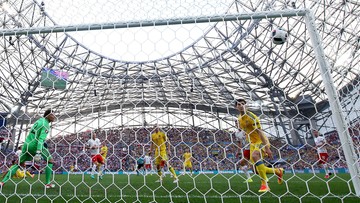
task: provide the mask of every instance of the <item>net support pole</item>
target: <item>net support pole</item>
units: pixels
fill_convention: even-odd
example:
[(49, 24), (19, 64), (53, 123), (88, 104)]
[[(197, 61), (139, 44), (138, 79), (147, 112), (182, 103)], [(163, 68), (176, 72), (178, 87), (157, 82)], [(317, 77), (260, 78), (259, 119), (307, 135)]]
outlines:
[(321, 74), (325, 88), (327, 94), (335, 125), (340, 138), (342, 148), (344, 152), (345, 157), (348, 169), (350, 173), (356, 195), (360, 197), (360, 175), (359, 158), (355, 151), (352, 139), (348, 130), (348, 126), (343, 113), (339, 97), (335, 88), (333, 80), (331, 75), (330, 66), (326, 59), (324, 51), (321, 42), (320, 38), (316, 29), (315, 22), (315, 18), (311, 10), (307, 10), (305, 17), (305, 19), (308, 31), (310, 37)]

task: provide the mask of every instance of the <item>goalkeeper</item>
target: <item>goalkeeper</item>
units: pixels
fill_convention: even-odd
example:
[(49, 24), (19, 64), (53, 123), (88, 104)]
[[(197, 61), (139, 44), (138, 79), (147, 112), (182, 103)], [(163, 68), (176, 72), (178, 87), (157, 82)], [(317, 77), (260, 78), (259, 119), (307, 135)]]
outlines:
[[(53, 184), (51, 184), (51, 176), (53, 172), (52, 170), (53, 164), (53, 160), (47, 148), (44, 147), (44, 142), (49, 132), (50, 128), (49, 123), (54, 121), (56, 117), (51, 109), (47, 109), (42, 118), (38, 119), (33, 125), (22, 147), (22, 151), (19, 160), (20, 166), (24, 167), (25, 162), (34, 159), (35, 162), (39, 162), (43, 158), (46, 162), (45, 175), (46, 173), (46, 183), (45, 188), (53, 188), (56, 186)], [(19, 168), (19, 164), (12, 166), (6, 175), (0, 183), (1, 188), (16, 172)]]

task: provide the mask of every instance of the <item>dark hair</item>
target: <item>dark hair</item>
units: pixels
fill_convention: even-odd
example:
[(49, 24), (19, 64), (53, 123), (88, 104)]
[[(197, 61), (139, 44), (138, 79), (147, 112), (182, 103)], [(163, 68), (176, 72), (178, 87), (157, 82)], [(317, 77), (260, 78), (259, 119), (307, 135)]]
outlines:
[(238, 99), (237, 99), (235, 103), (235, 107), (238, 103), (244, 102), (246, 105), (246, 100), (242, 98)]
[(53, 110), (51, 109), (47, 109), (44, 113), (43, 117), (47, 117), (49, 114), (53, 113)]

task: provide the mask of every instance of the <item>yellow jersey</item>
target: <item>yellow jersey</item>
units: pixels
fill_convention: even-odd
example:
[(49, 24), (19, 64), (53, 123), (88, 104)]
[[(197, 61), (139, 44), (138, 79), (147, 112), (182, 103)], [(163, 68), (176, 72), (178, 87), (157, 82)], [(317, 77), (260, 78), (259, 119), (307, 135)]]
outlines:
[(71, 165), (70, 168), (70, 172), (73, 172), (74, 170), (74, 165)]
[(161, 151), (166, 151), (166, 145), (167, 137), (164, 132), (158, 131), (159, 132), (155, 132), (151, 135), (151, 139), (156, 149), (156, 152)]
[(186, 152), (183, 154), (184, 162), (190, 162), (191, 160), (192, 154), (188, 152)]
[(108, 147), (106, 146), (102, 146), (100, 150), (100, 153), (104, 159), (106, 158), (108, 151)]
[(239, 115), (238, 118), (239, 126), (246, 134), (246, 140), (252, 144), (261, 144), (262, 142), (261, 138), (256, 129), (262, 129), (261, 126), (259, 118), (256, 115), (249, 111), (246, 111), (244, 115)]

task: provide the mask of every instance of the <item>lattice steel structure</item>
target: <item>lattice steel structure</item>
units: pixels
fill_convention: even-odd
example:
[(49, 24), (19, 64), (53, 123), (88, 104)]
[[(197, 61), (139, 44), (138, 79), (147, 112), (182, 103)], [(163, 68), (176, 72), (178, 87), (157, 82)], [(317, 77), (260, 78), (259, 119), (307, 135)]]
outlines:
[[(228, 115), (236, 115), (233, 104), (235, 98), (244, 98), (261, 103), (260, 111), (270, 116), (264, 118), (265, 122), (275, 123), (282, 128), (291, 144), (293, 138), (288, 132), (290, 124), (286, 117), (297, 119), (301, 122), (313, 117), (314, 113), (328, 107), (327, 99), (319, 72), (316, 68), (316, 61), (311, 49), (307, 46), (310, 42), (301, 18), (292, 17), (281, 19), (257, 19), (246, 21), (233, 21), (213, 23), (204, 35), (179, 52), (158, 59), (143, 61), (130, 61), (113, 59), (101, 54), (82, 44), (69, 33), (56, 33), (4, 36), (0, 43), (1, 49), (1, 112), (9, 112), (13, 106), (21, 107), (21, 111), (14, 111), (9, 123), (22, 123), (34, 117), (34, 112), (38, 112), (45, 106), (50, 105), (63, 113), (60, 120), (65, 124), (74, 123), (83, 118), (93, 119), (116, 115), (121, 116), (128, 114), (134, 117), (157, 112), (172, 117), (182, 114), (189, 118), (194, 117), (215, 128), (233, 125), (233, 120), (227, 119)], [(228, 7), (226, 14), (287, 9), (308, 8), (313, 10), (326, 54), (331, 64), (334, 81), (341, 96), (346, 96), (359, 81), (359, 5), (356, 1), (346, 1), (337, 3), (326, 1), (293, 1), (289, 2), (279, 1), (247, 1), (226, 1)], [(47, 11), (45, 6), (36, 1), (24, 0), (22, 1), (3, 1), (1, 5), (2, 29), (8, 30), (22, 28), (51, 27), (58, 24)], [(68, 88), (64, 91), (39, 87), (41, 67), (57, 67), (69, 73)], [(269, 36), (274, 27), (282, 27), (289, 31), (289, 42), (282, 46), (274, 46)], [(349, 60), (342, 60), (340, 65), (336, 63), (340, 56), (349, 52)], [(127, 125), (141, 126), (147, 124), (142, 119)], [(213, 117), (216, 122), (208, 121), (203, 117)], [(302, 98), (308, 101), (301, 104)]]

